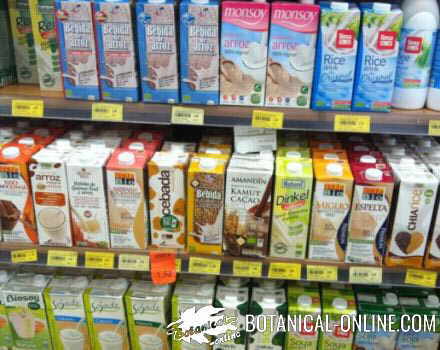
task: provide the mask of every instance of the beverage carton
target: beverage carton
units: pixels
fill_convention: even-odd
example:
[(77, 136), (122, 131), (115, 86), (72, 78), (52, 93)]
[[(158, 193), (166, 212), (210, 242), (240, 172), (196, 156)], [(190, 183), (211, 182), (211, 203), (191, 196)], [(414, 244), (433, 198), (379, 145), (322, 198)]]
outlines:
[(303, 259), (305, 258), (308, 238), (313, 182), (313, 169), (311, 159), (301, 160), (292, 160), (284, 158), (277, 158), (276, 165), (274, 196), (270, 249), (270, 256)]
[(125, 248), (146, 249), (148, 242), (149, 221), (147, 209), (146, 188), (147, 190), (146, 173), (145, 169), (147, 163), (151, 156), (151, 153), (130, 151), (122, 149), (116, 149), (106, 165), (107, 191), (109, 214), (110, 239), (112, 248)]
[(134, 281), (125, 296), (125, 302), (127, 313), (127, 319), (130, 336), (131, 349), (136, 350), (171, 350), (165, 326), (166, 327), (169, 322), (168, 316), (171, 290), (171, 285), (155, 285), (149, 281)]
[(13, 272), (6, 270), (0, 270), (0, 320), (1, 324), (0, 329), (0, 349), (6, 350), (12, 347), (13, 343), (13, 337), (10, 323), (9, 322), (5, 305), (3, 293), (3, 289), (8, 281), (12, 278)]
[(13, 84), (17, 82), (17, 76), (12, 35), (10, 29), (10, 23), (8, 14), (8, 10), (7, 1), (2, 1), (0, 7), (0, 28), (3, 35), (2, 44), (2, 49), (0, 52), (0, 87), (4, 87), (8, 85)]
[(244, 154), (249, 153), (264, 152), (273, 151), (277, 149), (277, 135), (276, 130), (272, 129), (264, 128), (254, 128), (246, 126), (234, 126), (234, 148), (236, 153)]
[(37, 62), (34, 44), (34, 38), (32, 32), (32, 26), (28, 0), (8, 0), (8, 4), (12, 36), (14, 45), (15, 61), (17, 72), (17, 79), (20, 84), (38, 84), (38, 77)]
[(233, 154), (227, 169), (225, 204), (225, 221), (224, 226), (223, 249), (225, 253), (236, 256), (252, 256), (263, 257), (267, 255), (269, 236), (269, 226), (271, 210), (272, 196), (273, 172), (273, 157), (271, 153), (268, 158), (264, 158), (263, 155), (245, 155)]
[(270, 10), (270, 6), (267, 2), (225, 1), (222, 4), (221, 30), (220, 89), (220, 104), (262, 106), (264, 105), (267, 59), (267, 50)]
[(329, 1), (320, 1), (321, 13), (320, 26), (317, 45), (316, 62), (313, 84), (312, 101), (312, 108), (318, 110), (350, 110), (352, 102), (352, 97), (355, 74), (356, 57), (358, 44), (358, 36), (360, 21), (360, 12), (357, 6), (353, 3)]
[(309, 108), (312, 86), (316, 39), (319, 21), (319, 6), (314, 5), (279, 2), (273, 2), (271, 8), (271, 20), (268, 59), (265, 106)]
[(56, 33), (55, 16), (55, 0), (29, 0), (29, 5), (31, 17), (33, 37), (35, 42), (35, 47), (38, 69), (40, 89), (44, 91), (62, 91), (63, 87), (62, 76), (60, 67), (59, 50)]
[(349, 218), (352, 197), (353, 183), (353, 177), (347, 162), (341, 161), (340, 162), (321, 160), (315, 160), (313, 165), (316, 179), (311, 224), (308, 255), (309, 259), (340, 261), (344, 261), (347, 238)]
[(135, 51), (132, 15), (132, 4), (130, 0), (97, 0), (93, 2), (95, 19), (94, 19), (98, 52), (98, 63), (101, 94), (104, 101), (116, 101), (135, 102), (139, 100), (138, 82)]
[(189, 153), (156, 152), (148, 164), (149, 186), (149, 202), (151, 225), (151, 243), (157, 247), (185, 248), (186, 234), (186, 176), (189, 160)]
[(180, 3), (180, 69), (181, 77), (180, 81), (181, 93), (181, 99), (183, 103), (204, 104), (213, 104), (217, 105), (219, 102), (219, 1), (215, 0), (210, 0), (202, 2), (195, 0), (185, 0)]
[(90, 282), (89, 286), (84, 295), (84, 301), (88, 327), (92, 345), (92, 349), (103, 350), (130, 350), (124, 304), (124, 295), (128, 286), (128, 281), (123, 278), (105, 279), (95, 279)]
[(179, 87), (177, 61), (176, 26), (175, 5), (174, 0), (142, 0), (137, 2), (136, 8), (137, 22), (138, 44), (143, 102), (168, 103), (179, 103)]
[(55, 276), (51, 281), (44, 293), (48, 321), (54, 349), (59, 349), (72, 350), (77, 349), (88, 350), (92, 349), (87, 326), (86, 314), (84, 306), (83, 295), (90, 281), (84, 276)]
[(78, 0), (55, 0), (56, 10), (58, 38), (60, 46), (61, 65), (65, 97), (72, 99), (100, 100), (100, 96), (98, 76), (97, 58), (93, 20), (92, 5), (92, 1)]

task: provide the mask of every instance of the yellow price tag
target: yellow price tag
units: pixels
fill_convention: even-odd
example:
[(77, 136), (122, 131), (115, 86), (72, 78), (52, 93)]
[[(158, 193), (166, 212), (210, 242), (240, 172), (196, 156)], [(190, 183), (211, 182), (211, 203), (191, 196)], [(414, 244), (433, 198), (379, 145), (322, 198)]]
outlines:
[(412, 284), (427, 287), (434, 288), (436, 287), (437, 279), (437, 273), (438, 272), (413, 269), (407, 269), (405, 280), (406, 285), (407, 284)]
[(39, 118), (43, 117), (44, 113), (44, 100), (12, 100), (11, 112), (12, 116), (19, 117), (24, 117)]
[(349, 283), (354, 284), (382, 284), (382, 268), (378, 267), (351, 266), (349, 270)]
[(11, 259), (12, 263), (16, 264), (17, 263), (34, 262), (38, 260), (38, 253), (36, 249), (28, 249), (26, 250), (19, 250), (11, 251)]
[(268, 277), (274, 279), (280, 279), (301, 280), (301, 264), (295, 263), (284, 263), (275, 262), (271, 263), (270, 262)]
[(344, 115), (335, 115), (334, 124), (334, 131), (339, 132), (350, 132), (369, 133), (371, 129), (371, 120), (370, 116), (360, 115), (348, 115), (342, 114)]
[(123, 121), (123, 104), (105, 103), (92, 103), (92, 120), (99, 121)]
[(199, 125), (204, 125), (204, 109), (173, 106), (172, 108), (171, 123), (174, 124)]
[(253, 110), (252, 119), (252, 127), (257, 128), (262, 128), (281, 129), (283, 128), (284, 116), (284, 112), (279, 112), (260, 110)]
[(338, 279), (338, 267), (336, 266), (314, 265), (307, 265), (307, 280), (310, 281), (337, 281)]
[(144, 271), (148, 271), (149, 269), (149, 256), (147, 255), (125, 254), (119, 254), (118, 259), (118, 269), (123, 270)]
[(91, 252), (87, 251), (85, 254), (85, 266), (86, 268), (97, 269), (113, 269), (114, 265), (114, 258), (115, 254), (106, 252), (107, 253), (95, 252)]
[(429, 120), (428, 133), (431, 136), (440, 136), (440, 120)]
[(76, 267), (77, 265), (78, 253), (74, 251), (58, 250), (49, 250), (48, 252), (47, 263), (48, 266), (71, 267)]
[(175, 264), (176, 266), (176, 271), (177, 273), (181, 272), (181, 268), (182, 262), (180, 258), (176, 258)]
[(189, 272), (192, 273), (199, 273), (207, 274), (218, 275), (220, 274), (221, 266), (221, 260), (217, 259), (206, 258), (194, 257), (190, 257), (189, 264)]
[(261, 277), (262, 273), (262, 263), (257, 261), (233, 260), (233, 275), (239, 277)]

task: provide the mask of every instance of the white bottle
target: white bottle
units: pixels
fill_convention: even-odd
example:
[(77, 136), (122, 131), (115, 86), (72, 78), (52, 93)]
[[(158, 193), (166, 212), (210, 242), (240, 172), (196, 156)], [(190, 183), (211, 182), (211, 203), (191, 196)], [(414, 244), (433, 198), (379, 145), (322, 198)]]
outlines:
[(396, 80), (392, 102), (393, 107), (405, 109), (421, 109), (425, 104), (428, 91), (428, 85), (437, 30), (439, 26), (439, 8), (436, 0), (404, 0), (402, 7), (404, 18), (403, 27), (401, 32), (398, 62), (396, 73)]

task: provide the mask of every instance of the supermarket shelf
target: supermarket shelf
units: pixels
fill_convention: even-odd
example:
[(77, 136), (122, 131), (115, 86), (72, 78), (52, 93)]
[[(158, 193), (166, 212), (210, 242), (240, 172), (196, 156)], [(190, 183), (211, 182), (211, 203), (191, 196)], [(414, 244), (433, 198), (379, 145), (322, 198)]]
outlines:
[[(222, 106), (186, 106), (191, 107), (203, 108), (205, 112), (204, 125), (209, 126), (220, 126), (251, 125), (252, 117), (252, 111), (256, 109), (262, 110), (279, 111), (284, 113), (284, 129), (318, 131), (333, 131), (334, 123), (335, 114), (366, 115), (371, 116), (371, 132), (386, 134), (406, 134), (423, 135), (428, 133), (429, 120), (440, 120), (440, 113), (428, 110), (406, 111), (394, 110), (390, 113), (368, 113), (317, 111), (299, 109)], [(75, 120), (91, 120), (91, 108), (92, 102), (86, 101), (66, 100), (61, 93), (42, 93), (37, 86), (16, 85), (0, 89), (0, 116), (11, 116), (11, 100), (16, 99), (43, 99), (45, 108), (44, 118)], [(123, 103), (124, 109), (124, 122), (154, 124), (171, 124), (171, 106), (158, 104), (128, 103)]]

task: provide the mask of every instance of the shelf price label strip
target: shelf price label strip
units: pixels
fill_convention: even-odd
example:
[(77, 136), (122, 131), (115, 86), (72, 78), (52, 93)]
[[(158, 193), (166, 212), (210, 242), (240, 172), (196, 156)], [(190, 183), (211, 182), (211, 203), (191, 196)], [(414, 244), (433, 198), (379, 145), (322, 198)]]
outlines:
[(118, 269), (122, 270), (141, 271), (148, 271), (149, 269), (149, 258), (147, 255), (129, 254), (119, 254), (118, 259)]
[(310, 281), (338, 281), (338, 267), (336, 266), (314, 265), (307, 265), (307, 280)]
[(12, 116), (17, 117), (42, 118), (44, 114), (44, 100), (12, 100), (11, 107), (11, 112)]
[(85, 266), (86, 268), (97, 269), (113, 269), (114, 267), (114, 259), (115, 255), (114, 253), (104, 252), (106, 253), (100, 252), (91, 252), (89, 251), (85, 253)]
[(351, 266), (349, 270), (349, 283), (354, 284), (382, 284), (383, 273), (382, 268), (378, 267)]
[(92, 110), (91, 119), (95, 121), (123, 121), (123, 104), (105, 103), (92, 103)]
[(349, 132), (366, 133), (370, 133), (371, 129), (371, 120), (370, 116), (360, 115), (337, 114), (334, 118), (334, 132)]
[(173, 106), (171, 116), (171, 124), (196, 125), (204, 125), (204, 109)]
[(233, 260), (233, 275), (237, 277), (261, 277), (262, 273), (262, 263), (257, 261)]
[(219, 275), (221, 271), (221, 260), (217, 259), (208, 258), (194, 257), (190, 257), (189, 262), (189, 272), (191, 273), (204, 274)]
[(405, 282), (406, 284), (410, 284), (422, 286), (431, 288), (435, 288), (437, 283), (437, 272), (414, 269), (407, 269), (406, 275), (405, 278)]
[(431, 136), (440, 136), (440, 120), (429, 120), (428, 129), (428, 134)]
[(269, 268), (268, 277), (274, 279), (279, 279), (300, 280), (301, 278), (301, 264), (295, 263), (282, 263), (274, 262), (269, 264)]
[(47, 265), (49, 266), (66, 267), (75, 267), (77, 266), (78, 258), (78, 253), (74, 251), (58, 250), (50, 250), (48, 251), (47, 260)]
[(11, 251), (11, 260), (13, 264), (16, 264), (30, 262), (36, 262), (38, 259), (38, 253), (36, 249), (27, 249), (25, 250), (19, 250)]
[(260, 110), (253, 110), (252, 117), (252, 127), (257, 128), (283, 129), (284, 121), (284, 112), (279, 112)]

